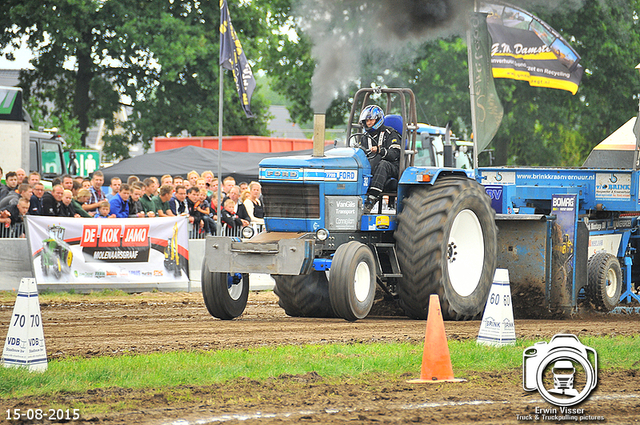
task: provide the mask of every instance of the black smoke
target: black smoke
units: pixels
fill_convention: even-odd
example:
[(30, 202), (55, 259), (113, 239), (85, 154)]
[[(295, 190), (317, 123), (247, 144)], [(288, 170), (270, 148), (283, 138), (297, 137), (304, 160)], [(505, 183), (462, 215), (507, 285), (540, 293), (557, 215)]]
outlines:
[[(469, 14), (474, 10), (474, 0), (300, 0), (294, 11), (299, 24), (314, 43), (312, 53), (317, 65), (312, 81), (312, 107), (315, 112), (324, 113), (333, 99), (359, 77), (362, 57), (366, 55), (380, 59), (381, 63), (388, 64), (387, 58), (392, 53), (414, 51), (421, 42), (454, 35), (465, 36)], [(566, 0), (562, 3), (552, 0), (515, 0), (512, 4), (526, 8), (543, 6), (549, 9), (564, 8), (576, 11), (584, 0)], [(405, 61), (411, 60), (410, 53), (406, 53)]]

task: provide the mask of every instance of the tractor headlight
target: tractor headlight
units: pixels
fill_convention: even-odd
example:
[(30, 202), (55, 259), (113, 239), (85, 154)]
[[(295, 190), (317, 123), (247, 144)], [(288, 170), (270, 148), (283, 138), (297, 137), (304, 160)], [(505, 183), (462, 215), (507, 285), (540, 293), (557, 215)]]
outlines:
[(255, 232), (253, 228), (249, 226), (245, 226), (247, 227), (242, 228), (241, 233), (243, 238), (248, 239), (252, 238), (253, 237)]
[(329, 234), (328, 230), (324, 229), (325, 228), (321, 228), (316, 231), (316, 239), (320, 241), (324, 241), (328, 238)]

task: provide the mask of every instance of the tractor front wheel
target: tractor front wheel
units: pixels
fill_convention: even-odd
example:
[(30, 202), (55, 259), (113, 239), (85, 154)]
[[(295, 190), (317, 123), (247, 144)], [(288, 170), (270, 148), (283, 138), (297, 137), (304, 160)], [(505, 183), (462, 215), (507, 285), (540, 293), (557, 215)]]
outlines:
[(312, 271), (310, 274), (293, 276), (291, 275), (273, 275), (276, 284), (274, 290), (275, 294), (279, 297), (279, 306), (284, 309), (286, 314), (292, 317), (334, 317), (333, 311), (329, 300), (328, 283), (325, 271)]
[(353, 321), (365, 318), (371, 309), (374, 300), (376, 283), (375, 260), (370, 248), (355, 240), (339, 246), (334, 255), (331, 266), (329, 281), (329, 294), (332, 307), (337, 316), (349, 321)]
[(202, 293), (205, 304), (210, 314), (215, 317), (224, 320), (231, 320), (241, 315), (245, 310), (248, 298), (249, 288), (249, 283), (248, 274), (211, 272), (205, 262), (203, 262), (201, 277)]

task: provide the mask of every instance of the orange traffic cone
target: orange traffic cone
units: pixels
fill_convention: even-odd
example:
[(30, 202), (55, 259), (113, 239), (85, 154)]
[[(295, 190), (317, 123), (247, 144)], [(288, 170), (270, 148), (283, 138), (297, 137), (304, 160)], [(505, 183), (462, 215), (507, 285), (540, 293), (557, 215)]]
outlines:
[(430, 297), (424, 347), (420, 379), (406, 381), (412, 383), (462, 382), (466, 381), (463, 379), (458, 379), (454, 378), (443, 320), (438, 295), (433, 294)]

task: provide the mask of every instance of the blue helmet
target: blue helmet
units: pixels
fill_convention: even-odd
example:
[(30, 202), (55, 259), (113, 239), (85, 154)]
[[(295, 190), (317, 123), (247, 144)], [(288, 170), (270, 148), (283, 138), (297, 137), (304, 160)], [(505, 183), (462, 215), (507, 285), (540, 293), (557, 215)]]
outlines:
[[(380, 128), (384, 121), (384, 114), (383, 109), (376, 105), (367, 105), (362, 111), (360, 115), (359, 121), (363, 129), (367, 131), (371, 131), (376, 130)], [(376, 120), (373, 126), (367, 128), (366, 121), (370, 119), (374, 119)]]

